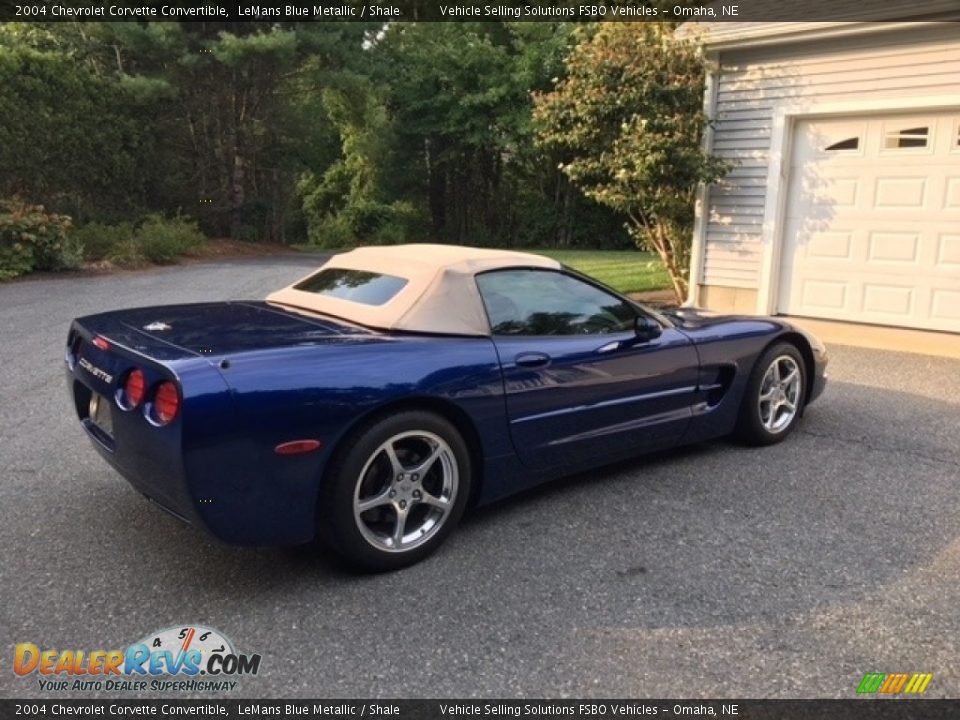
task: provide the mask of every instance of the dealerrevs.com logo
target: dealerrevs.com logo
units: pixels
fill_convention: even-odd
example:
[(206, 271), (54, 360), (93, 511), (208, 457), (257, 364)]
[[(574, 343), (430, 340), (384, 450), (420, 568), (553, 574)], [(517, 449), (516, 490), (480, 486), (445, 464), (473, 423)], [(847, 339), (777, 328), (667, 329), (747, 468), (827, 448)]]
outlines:
[(135, 692), (151, 691), (166, 692), (222, 692), (236, 689), (239, 676), (256, 675), (260, 669), (261, 655), (238, 653), (230, 640), (217, 630), (197, 625), (187, 625), (167, 628), (150, 634), (123, 650), (72, 650), (42, 649), (34, 643), (17, 644), (14, 653), (14, 672), (21, 677), (36, 676), (40, 690), (54, 692), (78, 691)]

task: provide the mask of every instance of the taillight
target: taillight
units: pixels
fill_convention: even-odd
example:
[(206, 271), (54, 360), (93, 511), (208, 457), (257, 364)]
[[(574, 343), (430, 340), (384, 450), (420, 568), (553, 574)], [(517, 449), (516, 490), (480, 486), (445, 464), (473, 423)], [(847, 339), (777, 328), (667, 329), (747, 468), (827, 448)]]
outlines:
[(110, 344), (106, 339), (101, 336), (97, 336), (93, 338), (92, 343), (94, 345), (100, 349), (106, 351), (110, 349)]
[(175, 384), (169, 381), (164, 381), (157, 388), (153, 404), (153, 411), (154, 419), (158, 424), (163, 425), (169, 424), (176, 416), (179, 410), (180, 402), (179, 394)]
[(146, 388), (146, 381), (143, 372), (139, 369), (134, 369), (128, 375), (124, 387), (124, 401), (128, 408), (132, 409), (138, 407), (143, 400)]

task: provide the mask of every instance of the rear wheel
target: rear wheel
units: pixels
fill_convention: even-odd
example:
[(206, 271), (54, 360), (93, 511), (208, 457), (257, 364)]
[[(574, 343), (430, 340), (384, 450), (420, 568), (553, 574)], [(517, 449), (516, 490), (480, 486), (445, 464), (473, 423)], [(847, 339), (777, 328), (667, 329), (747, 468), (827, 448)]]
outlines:
[(441, 416), (421, 411), (407, 411), (375, 421), (360, 429), (333, 460), (322, 491), (319, 512), (319, 533), (338, 554), (352, 564), (369, 570), (384, 571), (400, 568), (422, 560), (439, 546), (460, 520), (470, 493), (471, 471), (467, 447), (454, 426)]
[(806, 378), (803, 359), (798, 349), (790, 343), (781, 343), (771, 347), (760, 357), (752, 371), (742, 401), (736, 431), (737, 437), (750, 444), (767, 445), (782, 441), (794, 428), (800, 417), (806, 389)]

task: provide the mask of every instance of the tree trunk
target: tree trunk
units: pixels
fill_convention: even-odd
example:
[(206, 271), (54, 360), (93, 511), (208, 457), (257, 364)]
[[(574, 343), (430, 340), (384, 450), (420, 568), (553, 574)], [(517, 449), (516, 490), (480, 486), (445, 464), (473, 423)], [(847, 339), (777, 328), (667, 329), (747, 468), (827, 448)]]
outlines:
[(440, 238), (446, 226), (446, 201), (447, 187), (445, 170), (437, 158), (439, 150), (437, 141), (427, 138), (424, 144), (425, 160), (428, 178), (428, 199), (432, 231), (435, 239)]
[(687, 269), (681, 258), (678, 258), (670, 241), (670, 230), (663, 223), (630, 213), (630, 218), (638, 232), (638, 236), (643, 238), (659, 256), (669, 274), (677, 305), (685, 302), (688, 288)]
[(239, 148), (235, 142), (233, 153), (233, 161), (231, 179), (230, 237), (235, 239), (242, 234), (241, 230), (243, 223), (243, 209), (245, 202), (245, 162)]

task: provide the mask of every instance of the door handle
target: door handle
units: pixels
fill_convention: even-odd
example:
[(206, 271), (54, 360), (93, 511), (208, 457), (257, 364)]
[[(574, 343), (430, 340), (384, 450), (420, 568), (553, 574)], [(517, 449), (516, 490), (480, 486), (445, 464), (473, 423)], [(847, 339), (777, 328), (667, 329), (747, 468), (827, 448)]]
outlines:
[(538, 352), (526, 352), (515, 355), (515, 362), (517, 366), (529, 368), (533, 368), (546, 366), (550, 361), (550, 356), (544, 353)]

